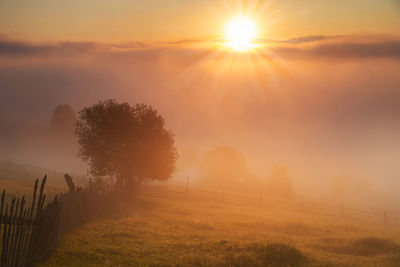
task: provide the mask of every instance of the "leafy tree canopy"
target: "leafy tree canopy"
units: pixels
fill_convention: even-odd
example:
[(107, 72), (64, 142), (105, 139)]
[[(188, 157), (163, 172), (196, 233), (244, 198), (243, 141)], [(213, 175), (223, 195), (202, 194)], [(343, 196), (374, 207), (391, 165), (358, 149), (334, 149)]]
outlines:
[(59, 132), (68, 132), (66, 133), (72, 132), (73, 134), (73, 130), (77, 119), (75, 114), (71, 107), (67, 104), (63, 105), (59, 105), (54, 111), (51, 120), (51, 127), (54, 131)]
[(144, 182), (154, 180), (168, 180), (175, 170), (177, 155), (173, 134), (164, 128), (165, 124), (164, 119), (153, 109), (149, 106), (142, 104), (131, 106), (127, 103), (118, 103), (114, 100), (105, 100), (80, 111), (75, 131), (80, 145), (79, 156), (88, 163), (92, 174), (98, 177), (108, 175), (117, 178), (117, 184), (131, 190), (137, 185)]

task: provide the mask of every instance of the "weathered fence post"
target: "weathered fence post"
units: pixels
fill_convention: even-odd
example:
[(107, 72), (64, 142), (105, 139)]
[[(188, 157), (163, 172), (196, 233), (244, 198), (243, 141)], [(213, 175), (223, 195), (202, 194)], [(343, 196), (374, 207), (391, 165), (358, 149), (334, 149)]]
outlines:
[(8, 231), (7, 233), (8, 215), (8, 203), (6, 204), (5, 215), (5, 220), (3, 223), (3, 228), (2, 245), (1, 262), (1, 267), (6, 266), (6, 261), (5, 263), (6, 256), (7, 242), (6, 244), (7, 237)]
[(1, 236), (2, 231), (1, 227), (3, 222), (3, 210), (4, 206), (5, 194), (5, 190), (3, 190), (1, 197), (0, 215), (0, 238)]
[(69, 189), (70, 194), (71, 193), (75, 192), (75, 186), (72, 180), (72, 177), (70, 175), (66, 174), (65, 173), (64, 178), (65, 180)]

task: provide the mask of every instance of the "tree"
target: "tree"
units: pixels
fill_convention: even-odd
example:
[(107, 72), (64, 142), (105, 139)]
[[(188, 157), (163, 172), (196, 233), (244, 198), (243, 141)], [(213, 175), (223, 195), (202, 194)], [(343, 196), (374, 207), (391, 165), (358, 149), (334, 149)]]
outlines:
[(42, 142), (43, 144), (47, 144), (47, 146), (52, 155), (52, 159), (56, 161), (58, 164), (62, 162), (66, 162), (65, 158), (75, 157), (78, 148), (77, 143), (77, 139), (74, 133), (77, 117), (74, 111), (67, 103), (63, 105), (58, 105), (54, 110), (51, 118), (50, 125), (50, 131), (46, 131), (38, 135), (38, 137)]
[(267, 180), (267, 190), (270, 194), (281, 197), (291, 197), (294, 195), (294, 191), (292, 187), (292, 184), (289, 178), (288, 179), (286, 168), (282, 165), (274, 165), (272, 170)]
[(151, 107), (143, 104), (139, 104), (132, 107), (127, 103), (118, 103), (114, 100), (106, 100), (80, 111), (75, 131), (80, 146), (79, 156), (89, 164), (90, 171), (95, 177), (107, 176), (116, 177), (118, 186), (131, 190), (141, 183), (153, 180), (168, 180), (174, 172), (177, 155), (173, 134), (164, 128), (165, 123), (163, 118)]
[(246, 162), (245, 157), (234, 149), (229, 147), (215, 147), (214, 149), (209, 151), (205, 154), (203, 162), (201, 167), (204, 175), (205, 181), (207, 184), (224, 189), (235, 189), (239, 186), (242, 181), (246, 180), (247, 174)]
[(77, 119), (75, 114), (71, 107), (67, 104), (63, 105), (60, 105), (54, 110), (51, 121), (51, 128), (54, 133), (60, 136), (68, 136), (72, 135), (73, 136), (75, 124)]

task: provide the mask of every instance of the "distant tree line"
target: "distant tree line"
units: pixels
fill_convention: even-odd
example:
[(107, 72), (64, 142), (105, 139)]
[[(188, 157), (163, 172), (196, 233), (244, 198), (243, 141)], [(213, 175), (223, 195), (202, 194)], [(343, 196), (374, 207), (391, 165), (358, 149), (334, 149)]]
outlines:
[(291, 181), (288, 176), (287, 171), (284, 165), (275, 164), (268, 175), (263, 179), (252, 174), (248, 171), (245, 157), (234, 148), (222, 146), (218, 146), (206, 152), (200, 166), (201, 174), (203, 178), (202, 181), (204, 185), (211, 186), (219, 190), (238, 191), (247, 191), (252, 192), (257, 191), (261, 191), (268, 194), (283, 197), (290, 197), (294, 196), (294, 192)]

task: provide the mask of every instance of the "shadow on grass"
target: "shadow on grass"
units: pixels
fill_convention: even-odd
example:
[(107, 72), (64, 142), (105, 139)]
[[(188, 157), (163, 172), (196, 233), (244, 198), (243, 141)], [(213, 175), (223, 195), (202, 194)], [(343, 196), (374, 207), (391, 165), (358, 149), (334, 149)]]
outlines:
[(289, 267), (292, 266), (306, 266), (310, 261), (310, 259), (295, 247), (281, 243), (271, 243), (267, 244), (261, 243), (255, 243), (240, 247), (227, 241), (220, 241), (214, 249), (214, 255), (193, 255), (188, 261), (188, 265), (193, 266), (268, 266), (272, 267), (285, 266)]
[(389, 239), (378, 238), (374, 237), (367, 237), (352, 241), (349, 246), (348, 249), (351, 254), (361, 256), (374, 256), (382, 254), (400, 253), (400, 245)]
[(396, 254), (400, 253), (400, 244), (398, 244), (392, 240), (388, 239), (373, 237), (364, 237), (359, 239), (349, 240), (328, 238), (320, 239), (319, 243), (314, 247), (330, 252), (338, 254), (345, 254), (349, 255), (370, 257), (387, 254)]

